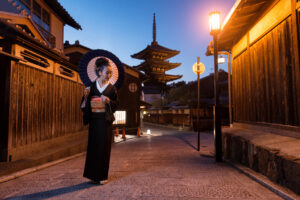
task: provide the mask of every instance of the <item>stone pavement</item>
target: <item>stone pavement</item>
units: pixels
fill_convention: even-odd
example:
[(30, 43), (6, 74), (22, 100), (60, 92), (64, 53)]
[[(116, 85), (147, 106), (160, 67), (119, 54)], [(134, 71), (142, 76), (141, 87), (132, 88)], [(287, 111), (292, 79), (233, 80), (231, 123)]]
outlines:
[(151, 130), (152, 135), (146, 135), (144, 130), (144, 134), (141, 138), (132, 139), (122, 143), (113, 144), (109, 178), (109, 183), (103, 186), (90, 184), (88, 180), (82, 177), (85, 156), (84, 155), (24, 176), (0, 184), (0, 199), (119, 199), (212, 199), (281, 199), (280, 197), (225, 163), (215, 163), (214, 158), (210, 157), (213, 151), (213, 138), (211, 134), (201, 134), (201, 153), (196, 151), (196, 144), (197, 134), (189, 132), (180, 131), (169, 129), (150, 127), (146, 127)]

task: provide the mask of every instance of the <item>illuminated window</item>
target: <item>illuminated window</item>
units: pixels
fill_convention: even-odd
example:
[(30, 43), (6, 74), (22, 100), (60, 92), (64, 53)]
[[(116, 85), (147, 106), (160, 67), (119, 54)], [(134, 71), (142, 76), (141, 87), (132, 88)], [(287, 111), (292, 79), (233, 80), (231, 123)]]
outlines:
[(115, 118), (115, 122), (114, 120), (113, 124), (126, 124), (126, 111), (116, 111), (114, 114)]

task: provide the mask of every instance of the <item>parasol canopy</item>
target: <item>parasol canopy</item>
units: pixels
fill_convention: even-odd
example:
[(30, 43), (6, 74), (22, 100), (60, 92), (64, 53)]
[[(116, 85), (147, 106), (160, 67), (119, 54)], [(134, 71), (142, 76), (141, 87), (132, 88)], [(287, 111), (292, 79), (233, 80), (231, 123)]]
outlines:
[(108, 51), (100, 49), (97, 50), (93, 50), (85, 54), (81, 59), (78, 67), (78, 71), (81, 80), (86, 87), (90, 86), (97, 78), (96, 72), (95, 69), (95, 63), (97, 59), (101, 58), (105, 58), (108, 60), (109, 64), (112, 68), (112, 75), (110, 79), (108, 81), (118, 89), (120, 89), (124, 79), (124, 70), (123, 65), (119, 59), (112, 53)]

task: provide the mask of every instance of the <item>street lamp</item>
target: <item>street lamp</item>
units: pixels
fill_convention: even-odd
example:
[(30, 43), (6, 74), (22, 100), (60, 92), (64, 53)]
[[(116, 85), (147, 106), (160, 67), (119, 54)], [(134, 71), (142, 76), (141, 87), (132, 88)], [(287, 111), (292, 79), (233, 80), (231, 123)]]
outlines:
[(221, 125), (219, 105), (219, 96), (218, 75), (218, 49), (217, 38), (218, 34), (220, 31), (220, 12), (218, 11), (214, 11), (209, 14), (209, 19), (210, 33), (213, 37), (214, 61), (214, 74), (215, 72), (214, 79), (214, 93), (215, 99), (214, 120), (214, 133), (215, 153), (215, 157), (217, 162), (222, 162), (222, 140)]
[(200, 120), (199, 118), (200, 102), (200, 75), (204, 73), (205, 69), (205, 68), (204, 64), (200, 62), (200, 57), (197, 58), (197, 63), (194, 63), (193, 67), (192, 68), (194, 73), (197, 74), (198, 90), (198, 95), (197, 112), (197, 126), (198, 138), (197, 142), (198, 146), (198, 151), (200, 151), (200, 129), (199, 124)]

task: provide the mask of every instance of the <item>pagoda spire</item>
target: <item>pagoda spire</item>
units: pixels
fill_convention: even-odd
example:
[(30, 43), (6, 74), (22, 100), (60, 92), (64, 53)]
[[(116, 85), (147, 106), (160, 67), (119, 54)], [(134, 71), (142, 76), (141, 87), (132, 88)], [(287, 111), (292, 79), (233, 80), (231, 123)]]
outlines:
[(152, 44), (157, 44), (156, 37), (156, 26), (155, 13), (153, 15), (153, 39)]

